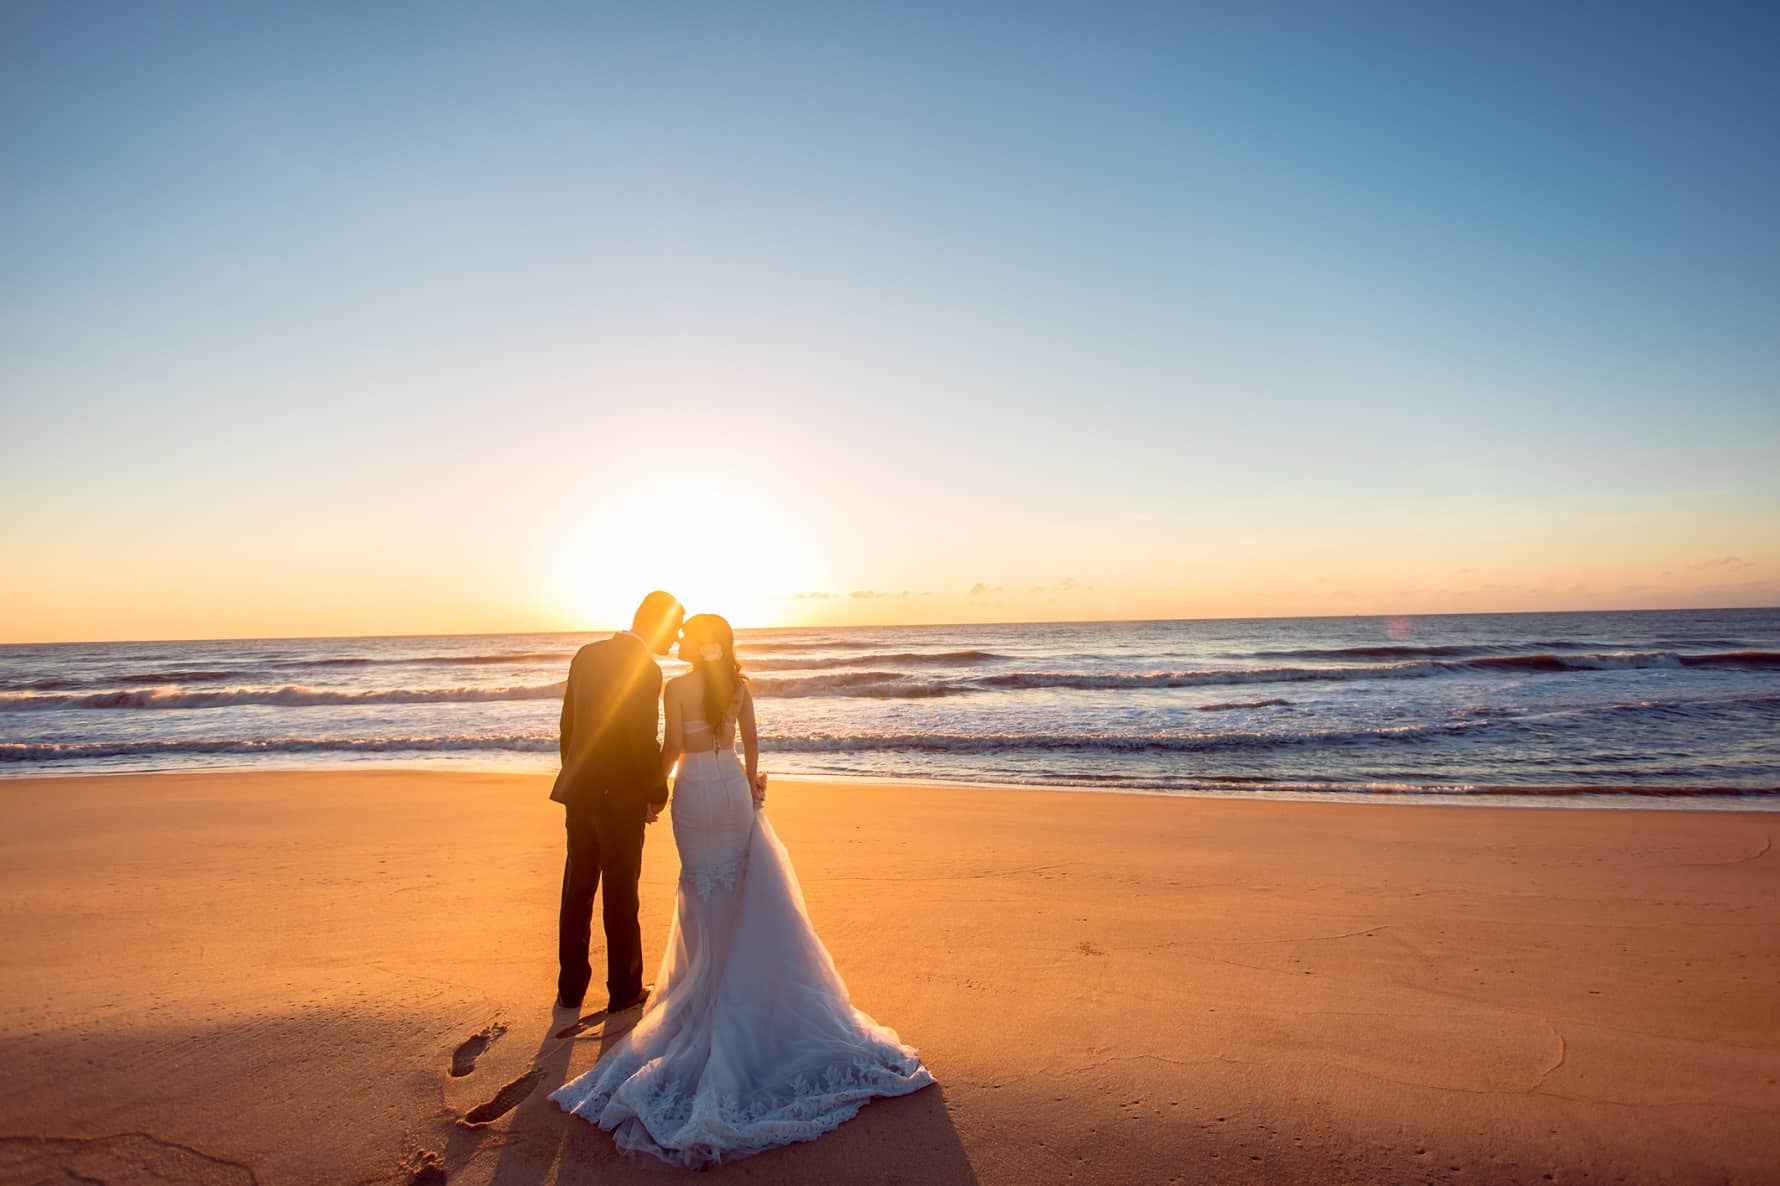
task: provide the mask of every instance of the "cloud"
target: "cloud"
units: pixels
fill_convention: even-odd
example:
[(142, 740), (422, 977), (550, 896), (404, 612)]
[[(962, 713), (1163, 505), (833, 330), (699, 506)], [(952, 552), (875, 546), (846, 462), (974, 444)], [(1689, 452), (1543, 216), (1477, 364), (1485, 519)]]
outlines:
[(853, 599), (903, 599), (911, 596), (911, 592), (905, 589), (899, 592), (891, 592), (866, 589), (852, 591), (848, 596)]
[(813, 600), (826, 600), (839, 598), (840, 594), (827, 592), (800, 592), (782, 595), (777, 599), (794, 601)]
[(1700, 571), (1718, 568), (1741, 569), (1753, 566), (1753, 562), (1731, 555), (1720, 556), (1720, 557), (1696, 560), (1687, 565), (1688, 571)]
[(973, 597), (988, 594), (996, 594), (1005, 592), (1005, 588), (1001, 586), (996, 586), (992, 587), (980, 582), (978, 582), (968, 591), (968, 595)]
[(1035, 594), (1069, 592), (1076, 591), (1084, 587), (1073, 577), (1067, 577), (1053, 585), (1031, 585), (1026, 592)]

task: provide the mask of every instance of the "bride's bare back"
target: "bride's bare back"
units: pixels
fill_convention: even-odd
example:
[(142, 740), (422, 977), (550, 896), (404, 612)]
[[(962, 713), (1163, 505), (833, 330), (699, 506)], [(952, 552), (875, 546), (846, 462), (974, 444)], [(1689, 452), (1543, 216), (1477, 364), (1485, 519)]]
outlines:
[(752, 693), (745, 683), (740, 684), (728, 717), (714, 726), (705, 720), (703, 682), (696, 673), (688, 673), (669, 682), (664, 692), (665, 724), (663, 746), (664, 769), (671, 775), (684, 754), (734, 749), (738, 726), (749, 786), (756, 788), (759, 762), (758, 737)]

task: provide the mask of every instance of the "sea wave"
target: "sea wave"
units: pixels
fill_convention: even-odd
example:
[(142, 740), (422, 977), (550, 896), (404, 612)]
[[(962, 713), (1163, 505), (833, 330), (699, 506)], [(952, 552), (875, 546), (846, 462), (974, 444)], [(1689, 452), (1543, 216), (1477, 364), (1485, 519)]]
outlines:
[(1230, 658), (1351, 660), (1358, 659), (1446, 659), (1491, 656), (1517, 656), (1530, 653), (1579, 651), (1603, 654), (1613, 654), (1651, 650), (1687, 650), (1705, 647), (1742, 648), (1747, 643), (1732, 639), (1671, 639), (1647, 640), (1640, 644), (1577, 639), (1543, 639), (1517, 644), (1417, 644), (1403, 643), (1281, 649), (1229, 653)]
[[(1430, 678), (1456, 674), (1532, 675), (1627, 670), (1696, 668), (1756, 671), (1780, 670), (1780, 652), (1748, 650), (1697, 654), (1660, 651), (1557, 655), (1548, 653), (1332, 666), (1233, 667), (1168, 671), (1025, 671), (925, 676), (898, 669), (828, 671), (807, 675), (761, 676), (752, 685), (763, 698), (833, 697), (877, 699), (924, 699), (976, 693), (1036, 690), (1112, 691)], [(561, 697), (563, 681), (525, 685), (434, 688), (336, 689), (298, 685), (191, 688), (172, 683), (104, 688), (87, 691), (0, 691), (0, 712), (43, 710), (203, 709), (241, 705), (307, 706), (537, 700)], [(989, 652), (942, 652), (959, 665), (988, 660)], [(189, 680), (223, 678), (236, 672), (184, 672)], [(1274, 701), (1234, 702), (1227, 707), (1269, 707)]]
[(820, 650), (869, 650), (885, 644), (879, 642), (851, 639), (817, 639), (797, 640), (764, 638), (743, 636), (736, 639), (737, 652), (746, 660), (749, 654)]
[[(1642, 784), (1621, 782), (1542, 784), (1418, 781), (1338, 780), (1303, 781), (1266, 776), (1101, 772), (1035, 774), (1030, 771), (986, 769), (966, 782), (1161, 790), (1169, 792), (1328, 794), (1415, 796), (1659, 798), (1726, 797), (1767, 800), (1780, 795), (1780, 786), (1685, 783)], [(230, 739), (167, 739), (103, 742), (0, 742), (0, 766), (21, 775), (31, 775), (31, 766), (53, 768), (115, 760), (184, 764), (214, 758), (345, 757), (550, 753), (557, 747), (554, 735), (536, 733), (503, 735), (446, 735), (405, 737)], [(1010, 742), (1031, 740), (1022, 734), (999, 738), (974, 737), (949, 753), (1010, 752)], [(842, 753), (849, 747), (818, 742), (801, 748), (776, 738), (773, 747), (784, 753)], [(862, 749), (883, 749), (888, 738), (877, 738)]]
[(555, 752), (559, 744), (554, 734), (538, 734), (487, 736), (347, 737), (246, 739), (149, 739), (125, 741), (0, 743), (0, 763), (75, 761), (166, 756), (462, 752)]
[(1679, 668), (1718, 668), (1752, 670), (1780, 669), (1780, 653), (1754, 650), (1707, 653), (1684, 653), (1663, 650), (1659, 651), (1625, 651), (1561, 656), (1548, 653), (1470, 659), (1460, 666), (1495, 670), (1537, 672)]
[(744, 667), (751, 671), (819, 670), (830, 668), (897, 665), (906, 667), (965, 666), (1003, 660), (1006, 656), (980, 650), (956, 650), (939, 652), (894, 652), (858, 654), (825, 658), (774, 658), (744, 659)]
[(501, 687), (465, 687), (442, 689), (394, 689), (350, 691), (292, 685), (276, 688), (233, 688), (213, 690), (190, 690), (174, 686), (120, 689), (84, 694), (0, 693), (0, 712), (67, 709), (94, 710), (144, 709), (167, 710), (212, 708), (245, 705), (271, 705), (293, 707), (328, 705), (398, 704), (556, 699), (563, 695), (563, 681), (548, 684)]
[(48, 677), (27, 681), (10, 682), (0, 681), (0, 691), (62, 691), (103, 687), (120, 684), (165, 686), (191, 683), (249, 679), (258, 673), (252, 670), (230, 669), (177, 669), (164, 671), (135, 672), (79, 678), (67, 677)]
[(761, 696), (771, 698), (794, 698), (818, 696), (832, 696), (877, 698), (933, 698), (969, 690), (966, 686), (950, 681), (922, 681), (905, 673), (893, 671), (849, 671), (802, 677), (764, 677), (751, 680), (751, 687)]
[(1745, 696), (1661, 700), (1656, 699), (1581, 706), (1575, 709), (1560, 711), (1621, 713), (1626, 712), (1694, 712), (1751, 706), (1780, 708), (1780, 695), (1753, 695)]
[(1644, 640), (1641, 644), (1619, 643), (1609, 643), (1598, 640), (1559, 639), (1530, 641), (1523, 646), (1536, 650), (1553, 650), (1622, 651), (1637, 650), (1641, 646), (1662, 649), (1683, 649), (1707, 647), (1730, 648), (1742, 648), (1748, 645), (1744, 640), (1721, 638), (1695, 638), (1673, 637), (1667, 638), (1659, 637)]
[(376, 665), (409, 666), (450, 665), (472, 666), (506, 664), (532, 664), (573, 659), (575, 650), (561, 650), (466, 655), (378, 656), (339, 656), (309, 659), (281, 659), (268, 662), (267, 666), (296, 669), (302, 668), (359, 667)]
[(1693, 667), (1722, 667), (1759, 670), (1780, 669), (1780, 653), (1755, 650), (1742, 650), (1733, 652), (1699, 655), (1679, 655), (1682, 665)]
[(566, 662), (574, 656), (572, 652), (534, 652), (468, 655), (429, 655), (406, 657), (338, 656), (319, 658), (271, 658), (233, 657), (234, 667), (183, 667), (104, 673), (87, 676), (46, 676), (24, 680), (0, 679), (0, 691), (62, 691), (123, 686), (133, 687), (279, 679), (278, 672), (346, 668), (424, 666), (476, 666)]
[(1619, 670), (1681, 668), (1780, 669), (1780, 652), (1746, 651), (1709, 654), (1682, 654), (1664, 651), (1569, 655), (1541, 654), (1477, 657), (1463, 660), (1427, 659), (1395, 663), (1316, 667), (1291, 666), (1123, 672), (1089, 671), (1022, 671), (925, 680), (897, 671), (849, 672), (794, 678), (756, 680), (755, 685), (763, 696), (788, 697), (825, 696), (884, 698), (927, 698), (1000, 690), (1134, 690), (1427, 678), (1466, 673), (1541, 674)]
[[(1287, 746), (1364, 744), (1374, 741), (1411, 741), (1433, 734), (1458, 734), (1490, 726), (1488, 721), (1459, 721), (1369, 728), (1270, 733), (1258, 731), (1192, 732), (1180, 731), (1131, 734), (1099, 734), (892, 732), (794, 734), (762, 737), (761, 744), (766, 753), (800, 754), (902, 752), (985, 754), (1040, 751), (1192, 753)], [(13, 763), (166, 755), (472, 751), (553, 752), (559, 743), (553, 730), (518, 734), (237, 739), (167, 738), (84, 742), (0, 742), (0, 761)]]
[(949, 733), (895, 732), (851, 734), (810, 734), (762, 741), (768, 752), (805, 753), (835, 753), (889, 751), (958, 754), (988, 754), (1026, 752), (1149, 753), (1199, 753), (1309, 746), (1347, 746), (1386, 742), (1412, 742), (1436, 736), (1455, 736), (1493, 727), (1497, 722), (1485, 720), (1458, 720), (1360, 728), (1275, 731), (1250, 730), (1200, 731), (1175, 730), (1120, 734), (1096, 733)]
[(1463, 657), (1498, 652), (1501, 648), (1479, 645), (1372, 645), (1332, 648), (1303, 648), (1272, 650), (1262, 650), (1230, 655), (1239, 658), (1297, 659), (1398, 659)]
[[(1221, 751), (1415, 742), (1525, 724), (1509, 716), (1486, 719), (1459, 719), (1386, 726), (1292, 730), (1155, 731), (1116, 734), (1100, 733), (885, 731), (768, 734), (761, 739), (766, 754), (835, 754), (893, 752), (963, 755), (988, 755), (1030, 752), (1115, 753), (1207, 753)], [(559, 743), (554, 729), (520, 733), (447, 735), (262, 738), (163, 738), (83, 742), (0, 742), (0, 763), (73, 761), (127, 757), (344, 753), (513, 752), (553, 753)], [(1677, 706), (1663, 701), (1588, 707), (1545, 716), (1565, 716), (1580, 713), (1663, 710)], [(1780, 697), (1765, 696), (1703, 702), (1682, 707), (1746, 704), (1777, 705)], [(1207, 709), (1266, 706), (1288, 702), (1270, 700), (1240, 704), (1210, 705)]]
[[(0, 678), (0, 692), (15, 691), (49, 691), (75, 689), (94, 685), (94, 680), (87, 678), (59, 677), (43, 677), (29, 680)], [(103, 680), (108, 683), (113, 681)]]

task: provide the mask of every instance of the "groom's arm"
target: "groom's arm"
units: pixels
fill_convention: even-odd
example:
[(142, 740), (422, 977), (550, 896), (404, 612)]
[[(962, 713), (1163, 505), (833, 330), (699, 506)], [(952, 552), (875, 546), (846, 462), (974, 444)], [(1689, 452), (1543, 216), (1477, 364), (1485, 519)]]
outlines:
[(658, 732), (662, 679), (659, 668), (651, 661), (636, 697), (638, 752), (638, 785), (649, 789), (645, 802), (658, 810), (668, 799), (668, 788), (662, 764), (662, 750)]
[(569, 672), (564, 684), (563, 698), (560, 722), (559, 759), (563, 764), (567, 762), (571, 746), (571, 733), (574, 717), (575, 664), (572, 659)]

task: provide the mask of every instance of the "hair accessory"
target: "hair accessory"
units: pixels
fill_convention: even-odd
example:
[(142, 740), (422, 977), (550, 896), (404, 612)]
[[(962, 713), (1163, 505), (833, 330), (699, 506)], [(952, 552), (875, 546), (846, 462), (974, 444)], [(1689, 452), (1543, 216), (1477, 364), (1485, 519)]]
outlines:
[(699, 652), (700, 659), (707, 662), (715, 662), (723, 658), (724, 650), (723, 644), (712, 642), (704, 645)]

